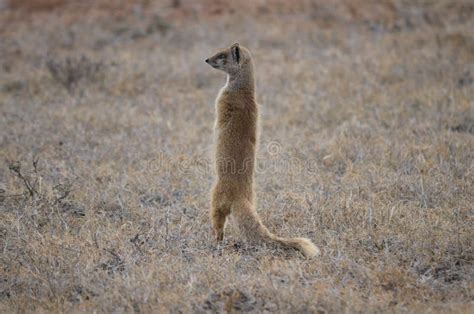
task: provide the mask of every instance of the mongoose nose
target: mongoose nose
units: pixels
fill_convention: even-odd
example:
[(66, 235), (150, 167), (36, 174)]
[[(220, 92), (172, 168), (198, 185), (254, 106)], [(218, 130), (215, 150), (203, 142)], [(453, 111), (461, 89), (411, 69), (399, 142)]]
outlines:
[(209, 59), (206, 59), (205, 62), (208, 63), (209, 63)]

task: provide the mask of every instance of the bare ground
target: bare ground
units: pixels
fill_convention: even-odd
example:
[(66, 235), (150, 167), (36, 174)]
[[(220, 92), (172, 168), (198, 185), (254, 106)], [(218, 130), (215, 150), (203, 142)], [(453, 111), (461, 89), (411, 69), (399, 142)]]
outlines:
[[(206, 312), (210, 311), (307, 312), (473, 312), (474, 165), (474, 4), (470, 1), (262, 1), (227, 4), (223, 1), (4, 1), (0, 2), (0, 312)], [(269, 228), (282, 236), (309, 236), (323, 251), (321, 258), (306, 260), (296, 252), (246, 245), (231, 222), (224, 245), (214, 244), (207, 215), (208, 193), (213, 180), (212, 157), (213, 100), (226, 79), (203, 62), (214, 50), (237, 41), (251, 49), (256, 63), (258, 100), (261, 104), (261, 140), (257, 178), (258, 211)]]

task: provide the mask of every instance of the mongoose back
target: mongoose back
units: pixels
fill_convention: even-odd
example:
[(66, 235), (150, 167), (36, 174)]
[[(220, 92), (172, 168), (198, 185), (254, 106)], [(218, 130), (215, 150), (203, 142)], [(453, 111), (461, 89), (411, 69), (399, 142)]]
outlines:
[(210, 214), (215, 234), (218, 242), (224, 239), (224, 229), (227, 216), (232, 213), (236, 219), (239, 228), (246, 236), (248, 240), (255, 243), (262, 242), (298, 249), (307, 257), (312, 257), (319, 254), (319, 249), (307, 238), (281, 238), (270, 232), (262, 222), (254, 206), (254, 174), (257, 139), (258, 105), (255, 99), (255, 87), (252, 58), (248, 49), (236, 43), (229, 47), (220, 51), (204, 61), (214, 68), (223, 71), (227, 74), (227, 81), (225, 85), (220, 91), (216, 100), (215, 141), (216, 139), (215, 163), (217, 179), (212, 189)]

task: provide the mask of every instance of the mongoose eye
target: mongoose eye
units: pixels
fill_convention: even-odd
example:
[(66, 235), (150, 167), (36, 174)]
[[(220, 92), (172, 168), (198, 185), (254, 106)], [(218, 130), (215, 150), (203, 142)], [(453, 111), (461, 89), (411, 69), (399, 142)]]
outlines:
[(226, 55), (225, 54), (221, 54), (217, 57), (220, 59), (226, 58), (225, 57)]

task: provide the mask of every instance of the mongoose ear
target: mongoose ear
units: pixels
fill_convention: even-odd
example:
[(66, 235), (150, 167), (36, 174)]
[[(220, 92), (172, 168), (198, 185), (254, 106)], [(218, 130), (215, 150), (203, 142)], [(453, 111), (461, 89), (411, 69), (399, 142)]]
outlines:
[(240, 63), (240, 48), (238, 43), (236, 43), (231, 46), (231, 50), (232, 56), (234, 61), (238, 64)]

